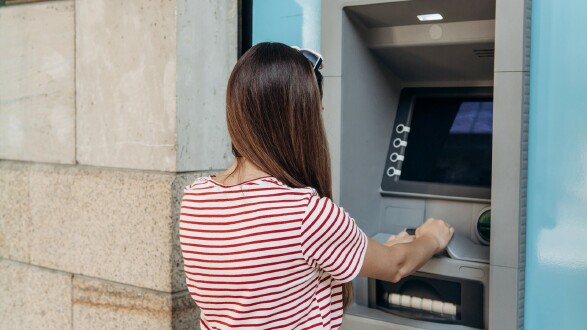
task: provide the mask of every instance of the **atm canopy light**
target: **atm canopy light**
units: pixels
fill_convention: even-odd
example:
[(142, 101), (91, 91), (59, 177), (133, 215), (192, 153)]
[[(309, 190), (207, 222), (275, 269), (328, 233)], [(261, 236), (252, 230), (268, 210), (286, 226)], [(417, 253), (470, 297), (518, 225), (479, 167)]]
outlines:
[(436, 13), (433, 14), (417, 15), (417, 18), (421, 21), (431, 21), (442, 20), (443, 18), (440, 14)]

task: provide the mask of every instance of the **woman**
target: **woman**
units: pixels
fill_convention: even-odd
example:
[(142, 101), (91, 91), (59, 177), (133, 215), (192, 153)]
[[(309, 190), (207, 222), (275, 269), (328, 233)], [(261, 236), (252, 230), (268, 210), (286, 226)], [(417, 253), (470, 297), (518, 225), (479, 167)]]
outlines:
[(227, 88), (227, 121), (236, 160), (228, 170), (217, 176), (200, 178), (185, 189), (180, 222), (180, 237), (188, 289), (201, 310), (201, 329), (228, 328), (338, 329), (342, 322), (343, 310), (349, 303), (352, 292), (351, 280), (358, 275), (396, 282), (416, 270), (435, 254), (445, 248), (454, 230), (441, 220), (430, 219), (411, 236), (404, 233), (392, 238), (384, 245), (366, 237), (347, 213), (332, 202), (330, 166), (326, 139), (321, 116), (321, 78), (317, 56), (278, 43), (262, 43), (255, 46), (242, 56), (232, 71)]

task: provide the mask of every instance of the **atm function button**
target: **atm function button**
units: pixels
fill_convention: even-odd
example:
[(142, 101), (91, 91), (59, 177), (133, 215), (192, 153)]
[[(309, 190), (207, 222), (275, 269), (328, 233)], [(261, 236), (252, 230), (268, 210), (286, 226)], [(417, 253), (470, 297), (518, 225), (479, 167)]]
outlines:
[(409, 133), (410, 131), (410, 127), (406, 126), (402, 124), (400, 124), (396, 126), (396, 132), (401, 134), (402, 133)]
[(390, 305), (399, 306), (421, 310), (440, 314), (449, 315), (453, 316), (457, 314), (457, 305), (447, 302), (412, 296), (406, 295), (402, 295), (395, 293), (390, 294), (386, 293), (384, 296), (384, 298)]
[(393, 146), (396, 148), (405, 147), (407, 146), (407, 141), (402, 140), (399, 138), (395, 138), (393, 142)]
[(422, 298), (418, 297), (412, 297), (411, 300), (411, 307), (417, 309), (422, 309)]
[(449, 303), (444, 303), (443, 306), (443, 311), (442, 309), (443, 314), (452, 315), (456, 315), (457, 313), (457, 307), (455, 304)]
[(387, 171), (387, 175), (390, 177), (397, 176), (395, 175), (400, 176), (401, 174), (401, 170), (399, 170), (393, 167), (389, 167)]
[(389, 298), (390, 298), (388, 302), (393, 305), (400, 305), (401, 297), (400, 299), (401, 295), (393, 293), (394, 294), (391, 294)]
[(422, 309), (423, 310), (428, 311), (432, 311), (432, 300), (430, 299), (425, 298), (423, 299), (422, 300), (422, 305), (421, 303)]
[(392, 162), (402, 161), (406, 158), (404, 156), (397, 153), (392, 153), (389, 158), (390, 158), (391, 163)]
[(443, 309), (443, 303), (442, 301), (434, 300), (432, 302), (432, 311), (436, 313), (442, 313)]
[(401, 303), (400, 301), (401, 306), (407, 307), (411, 307), (411, 296), (405, 295), (401, 295)]

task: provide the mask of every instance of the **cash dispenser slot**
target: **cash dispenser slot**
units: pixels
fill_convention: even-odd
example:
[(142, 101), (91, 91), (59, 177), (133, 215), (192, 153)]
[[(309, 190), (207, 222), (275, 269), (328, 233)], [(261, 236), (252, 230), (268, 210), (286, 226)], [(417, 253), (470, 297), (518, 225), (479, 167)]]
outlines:
[(476, 281), (419, 272), (396, 283), (370, 279), (369, 284), (369, 306), (395, 315), (426, 321), (460, 325), (483, 329), (484, 297), (483, 283)]

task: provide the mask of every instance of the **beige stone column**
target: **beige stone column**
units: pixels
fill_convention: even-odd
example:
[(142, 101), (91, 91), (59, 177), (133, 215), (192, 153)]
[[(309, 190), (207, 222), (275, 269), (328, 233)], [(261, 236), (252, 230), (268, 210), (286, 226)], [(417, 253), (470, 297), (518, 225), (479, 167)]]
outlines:
[(231, 157), (224, 116), (226, 81), (237, 57), (237, 1), (163, 0), (148, 1), (66, 0), (0, 7), (0, 48), (3, 54), (0, 60), (0, 329), (112, 329), (197, 329), (198, 311), (186, 290), (178, 241), (179, 205), (184, 187), (195, 178), (226, 167)]

